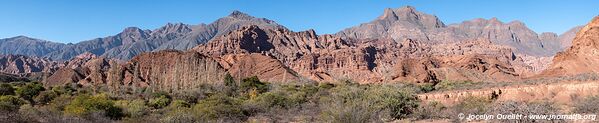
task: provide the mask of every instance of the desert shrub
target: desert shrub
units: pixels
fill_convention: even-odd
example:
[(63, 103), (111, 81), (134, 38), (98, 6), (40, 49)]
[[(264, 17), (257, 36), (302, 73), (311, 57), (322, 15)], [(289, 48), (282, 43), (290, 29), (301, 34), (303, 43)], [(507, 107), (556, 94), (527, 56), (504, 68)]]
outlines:
[(0, 95), (14, 95), (15, 93), (15, 88), (11, 85), (6, 83), (2, 83), (1, 85), (0, 83)]
[(342, 85), (331, 89), (329, 95), (320, 99), (323, 112), (322, 113), (324, 119), (330, 122), (371, 122), (383, 119), (384, 120), (400, 119), (405, 118), (415, 110), (418, 106), (418, 101), (416, 97), (410, 93), (387, 85), (375, 85), (362, 87), (353, 85)]
[(422, 84), (418, 86), (420, 91), (425, 93), (430, 92), (434, 90), (435, 90), (435, 86), (433, 84), (429, 83), (424, 83), (426, 84)]
[(119, 100), (115, 102), (115, 105), (120, 108), (123, 109), (124, 113), (125, 114), (130, 117), (136, 118), (141, 117), (149, 112), (149, 107), (147, 107), (145, 101), (140, 99), (135, 99), (137, 100)]
[(254, 77), (251, 77), (243, 79), (239, 87), (240, 90), (244, 93), (250, 93), (250, 91), (257, 91), (258, 93), (262, 93), (268, 91), (268, 86), (267, 84), (260, 81), (257, 76), (252, 76)]
[(73, 96), (69, 95), (61, 95), (55, 98), (47, 105), (45, 106), (53, 108), (57, 110), (64, 110), (65, 107), (70, 104), (70, 103), (73, 99)]
[(25, 103), (24, 101), (14, 96), (7, 95), (5, 96), (0, 96), (0, 111), (16, 111), (20, 108), (19, 107)]
[(597, 96), (590, 96), (583, 99), (579, 100), (574, 103), (574, 107), (573, 112), (576, 113), (599, 113), (599, 105), (598, 107), (599, 101), (599, 95), (595, 95)]
[(53, 86), (51, 90), (58, 94), (59, 95), (67, 94), (72, 95), (75, 91), (76, 93), (76, 89), (70, 86), (55, 86), (54, 88)]
[(246, 117), (245, 113), (242, 109), (242, 100), (224, 95), (222, 94), (216, 94), (218, 95), (213, 95), (208, 98), (204, 100), (198, 101), (198, 103), (197, 104), (193, 106), (193, 112), (195, 112), (197, 117), (204, 120), (208, 120), (231, 119), (236, 120), (242, 119)]
[[(545, 101), (537, 102), (532, 102), (528, 103), (522, 102), (508, 101), (506, 102), (499, 102), (492, 105), (487, 112), (487, 114), (521, 114), (525, 116), (532, 115), (544, 115), (557, 114), (561, 114), (560, 111), (559, 107), (552, 102)], [(520, 119), (500, 120), (500, 122), (561, 122), (556, 120), (551, 121), (541, 120), (535, 120), (527, 118), (524, 118)]]
[(267, 92), (262, 94), (261, 94), (255, 98), (245, 101), (243, 104), (246, 110), (250, 111), (252, 113), (260, 112), (264, 112), (268, 111), (271, 107), (276, 108), (285, 108), (289, 105), (290, 101), (286, 96), (286, 95), (280, 92)]
[(202, 120), (197, 118), (194, 114), (193, 110), (189, 108), (177, 108), (169, 110), (165, 115), (160, 118), (160, 122), (165, 123), (186, 123), (203, 122), (207, 122), (207, 120)]
[(37, 83), (28, 83), (23, 86), (16, 89), (16, 94), (20, 97), (30, 102), (30, 104), (34, 105), (35, 103), (33, 99), (35, 97), (42, 91), (46, 90), (45, 89), (41, 84)]
[(493, 101), (485, 97), (470, 96), (462, 99), (461, 100), (458, 104), (453, 107), (454, 110), (456, 114), (459, 113), (463, 113), (467, 115), (470, 114), (482, 114), (486, 112), (491, 105), (492, 102)]
[(390, 86), (376, 85), (369, 88), (366, 92), (366, 96), (368, 100), (374, 100), (376, 105), (381, 106), (380, 108), (385, 110), (392, 119), (398, 119), (405, 118), (415, 110), (418, 106), (418, 100), (416, 96), (409, 92), (404, 91)]
[(158, 93), (154, 94), (154, 97), (149, 100), (149, 105), (157, 109), (163, 108), (167, 106), (171, 103), (172, 99), (171, 98), (168, 94), (164, 93)]
[(80, 95), (74, 98), (69, 104), (65, 106), (64, 113), (68, 115), (70, 115), (82, 117), (93, 115), (102, 114), (112, 119), (119, 119), (123, 116), (122, 109), (116, 106), (112, 100), (105, 94), (100, 94), (92, 96), (85, 94), (84, 95)]
[(471, 81), (455, 81), (443, 80), (434, 86), (434, 90), (451, 90), (456, 89), (462, 87), (469, 87), (475, 84)]
[(375, 117), (377, 112), (369, 106), (375, 105), (369, 100), (362, 98), (364, 90), (356, 87), (350, 86), (338, 86), (331, 89), (329, 95), (322, 97), (319, 102), (321, 102), (321, 115), (323, 119), (328, 122), (344, 122), (351, 123), (355, 122), (357, 123), (370, 122)]
[(447, 107), (440, 103), (435, 101), (431, 101), (433, 102), (428, 102), (424, 105), (423, 106), (419, 106), (415, 112), (413, 113), (412, 117), (416, 119), (427, 119), (442, 118), (446, 118), (445, 114), (443, 113), (446, 111)]
[(190, 108), (191, 104), (186, 101), (182, 100), (176, 100), (172, 101), (170, 105), (168, 107), (172, 109), (173, 108)]
[(37, 103), (42, 104), (46, 105), (44, 104), (49, 104), (54, 98), (58, 97), (58, 94), (56, 92), (52, 91), (45, 91), (41, 92), (38, 96), (36, 96), (34, 100)]

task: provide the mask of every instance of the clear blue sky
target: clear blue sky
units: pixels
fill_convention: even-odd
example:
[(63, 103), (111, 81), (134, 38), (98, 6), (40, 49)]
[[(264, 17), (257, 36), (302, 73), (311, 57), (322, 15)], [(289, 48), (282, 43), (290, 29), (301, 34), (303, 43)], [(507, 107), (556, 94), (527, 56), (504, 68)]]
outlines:
[(408, 5), (413, 6), (418, 10), (427, 13), (436, 15), (447, 24), (456, 23), (476, 18), (487, 18), (496, 17), (505, 22), (520, 20), (536, 32), (555, 32), (559, 34), (577, 25), (584, 25), (599, 13), (599, 0), (499, 0), (495, 1), (485, 0), (235, 0), (177, 1), (171, 0), (44, 0), (1, 0), (0, 5), (0, 38), (4, 38), (22, 35), (58, 42), (77, 42), (94, 38), (113, 35), (121, 31), (126, 27), (135, 26), (144, 29), (154, 29), (162, 26), (169, 22), (180, 22), (188, 24), (210, 23), (219, 18), (227, 15), (234, 10), (239, 10), (254, 16), (267, 18), (275, 21), (295, 31), (300, 31), (308, 29), (315, 29), (319, 34), (334, 33), (342, 29), (370, 21), (382, 14), (384, 8), (396, 8)]

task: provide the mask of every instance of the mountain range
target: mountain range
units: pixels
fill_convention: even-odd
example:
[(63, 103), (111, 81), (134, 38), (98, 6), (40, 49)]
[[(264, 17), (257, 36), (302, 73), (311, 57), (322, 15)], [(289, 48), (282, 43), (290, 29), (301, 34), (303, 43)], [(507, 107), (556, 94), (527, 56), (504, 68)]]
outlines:
[[(0, 46), (2, 54), (14, 54), (20, 56), (20, 60), (8, 60), (0, 70), (12, 74), (39, 72), (48, 73), (42, 80), (49, 85), (60, 85), (74, 83), (85, 85), (106, 85), (110, 87), (139, 89), (149, 87), (156, 90), (173, 90), (194, 88), (204, 83), (218, 84), (227, 73), (238, 79), (254, 76), (266, 81), (287, 83), (300, 82), (332, 82), (340, 80), (351, 80), (361, 83), (376, 83), (391, 82), (436, 83), (446, 80), (475, 81), (491, 81), (496, 82), (521, 80), (541, 74), (550, 76), (563, 74), (548, 74), (559, 68), (580, 70), (594, 65), (594, 61), (587, 58), (593, 56), (576, 57), (582, 66), (574, 66), (562, 62), (578, 54), (593, 53), (594, 43), (594, 21), (586, 26), (576, 27), (560, 35), (547, 32), (538, 34), (519, 21), (504, 23), (495, 18), (487, 19), (475, 19), (456, 24), (447, 25), (435, 16), (416, 11), (413, 7), (408, 6), (396, 9), (385, 9), (382, 15), (370, 22), (351, 27), (334, 34), (318, 35), (315, 30), (310, 30), (295, 32), (271, 20), (253, 17), (238, 11), (209, 24), (189, 25), (179, 23), (167, 25), (154, 30), (147, 30), (131, 27), (116, 35), (84, 41), (74, 44), (62, 44), (21, 36), (12, 38), (2, 39)], [(23, 61), (39, 61), (48, 60), (37, 65), (22, 65)], [(12, 55), (6, 55), (1, 57), (15, 57)], [(583, 46), (591, 48), (579, 48)]]
[[(581, 27), (576, 27), (560, 35), (548, 32), (538, 34), (526, 27), (522, 22), (516, 21), (505, 23), (500, 21), (496, 18), (488, 19), (476, 19), (456, 24), (446, 25), (436, 16), (416, 11), (413, 7), (408, 6), (396, 9), (385, 9), (384, 14), (370, 22), (342, 30), (334, 35), (339, 37), (360, 39), (377, 38), (388, 38), (398, 41), (407, 38), (429, 43), (449, 43), (475, 39), (481, 39), (488, 40), (496, 44), (513, 47), (517, 53), (539, 56), (551, 56), (569, 46), (573, 36)], [(54, 60), (64, 61), (86, 52), (101, 56), (123, 60), (128, 60), (135, 56), (145, 52), (157, 51), (167, 49), (188, 50), (199, 44), (205, 43), (217, 36), (222, 35), (246, 25), (257, 25), (262, 28), (286, 28), (273, 21), (263, 18), (257, 18), (238, 11), (234, 12), (209, 24), (190, 25), (179, 23), (169, 23), (162, 27), (152, 30), (143, 30), (136, 27), (128, 27), (116, 35), (84, 41), (74, 44), (68, 44), (56, 43), (38, 39), (21, 36), (10, 38), (0, 39), (0, 54), (16, 54), (50, 58)]]

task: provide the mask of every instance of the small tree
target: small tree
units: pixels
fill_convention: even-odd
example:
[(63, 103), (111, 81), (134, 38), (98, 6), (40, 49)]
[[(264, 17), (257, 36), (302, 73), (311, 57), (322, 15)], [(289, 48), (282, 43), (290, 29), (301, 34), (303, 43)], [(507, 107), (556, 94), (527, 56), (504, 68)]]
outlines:
[(229, 96), (233, 96), (237, 93), (238, 85), (237, 83), (232, 76), (228, 73), (227, 73), (224, 78), (224, 82), (225, 86), (224, 90), (225, 94), (227, 94)]
[(46, 90), (45, 89), (41, 84), (37, 83), (29, 83), (21, 87), (16, 89), (16, 94), (20, 97), (28, 101), (31, 105), (35, 105), (35, 101), (32, 99), (35, 97), (42, 91)]
[(6, 83), (2, 83), (1, 85), (0, 83), (0, 95), (13, 95), (15, 94), (15, 90), (13, 86), (12, 88), (12, 85)]
[(20, 99), (14, 96), (10, 96), (6, 95), (8, 96), (0, 96), (0, 111), (14, 111), (18, 110), (21, 105), (25, 103)]
[(260, 93), (266, 92), (268, 90), (268, 86), (267, 84), (260, 81), (257, 76), (252, 76), (254, 77), (251, 77), (243, 79), (241, 85), (240, 84), (240, 89), (245, 93), (247, 93), (253, 90), (255, 90), (259, 92)]

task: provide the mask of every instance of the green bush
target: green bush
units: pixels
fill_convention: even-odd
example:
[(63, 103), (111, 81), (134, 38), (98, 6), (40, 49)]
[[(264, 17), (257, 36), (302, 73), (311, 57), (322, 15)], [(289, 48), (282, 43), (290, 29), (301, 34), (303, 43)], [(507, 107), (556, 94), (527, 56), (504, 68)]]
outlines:
[(163, 108), (167, 106), (171, 103), (171, 98), (167, 95), (157, 95), (157, 97), (152, 98), (149, 100), (149, 104), (150, 106), (155, 108), (158, 109)]
[(454, 111), (456, 111), (456, 113), (473, 114), (482, 114), (486, 112), (490, 107), (492, 103), (492, 100), (488, 98), (484, 97), (469, 96), (461, 100), (458, 104), (454, 106)]
[(471, 81), (453, 81), (443, 80), (434, 86), (434, 90), (451, 90), (456, 89), (462, 87), (469, 87), (475, 85), (473, 84), (476, 84)]
[(54, 88), (53, 86), (51, 90), (55, 92), (59, 95), (68, 94), (70, 95), (77, 91), (76, 89), (70, 86), (55, 86)]
[(6, 83), (2, 83), (1, 85), (0, 83), (0, 96), (5, 95), (14, 95), (15, 93), (15, 88), (11, 85)]
[(33, 99), (35, 97), (42, 91), (46, 90), (45, 89), (41, 84), (37, 83), (28, 83), (23, 86), (16, 89), (16, 94), (20, 97), (30, 102), (30, 104), (34, 105), (35, 103)]
[(227, 96), (219, 94), (218, 95), (214, 95), (204, 100), (199, 101), (196, 105), (194, 105), (193, 109), (196, 114), (196, 116), (200, 118), (201, 119), (207, 120), (228, 119), (241, 119), (245, 117), (246, 116), (241, 106), (242, 100)]
[(429, 83), (426, 83), (418, 86), (420, 91), (425, 93), (430, 92), (435, 90), (435, 86), (433, 84)]
[(43, 104), (49, 104), (54, 98), (58, 97), (58, 94), (56, 92), (52, 91), (45, 91), (41, 92), (37, 97), (36, 95), (35, 101), (36, 103)]
[(288, 107), (289, 104), (290, 106), (290, 101), (286, 96), (285, 94), (278, 92), (268, 92), (261, 94), (253, 99), (248, 100), (244, 103), (246, 107), (250, 107), (248, 108), (253, 111), (251, 112), (265, 111), (272, 107), (277, 107), (284, 108)]
[(124, 112), (127, 116), (135, 118), (141, 117), (148, 113), (149, 111), (149, 107), (147, 107), (145, 101), (143, 100), (137, 99), (135, 100), (119, 100), (115, 102), (115, 105), (124, 110)]
[(93, 113), (103, 113), (105, 117), (106, 116), (111, 118), (112, 119), (119, 119), (123, 116), (122, 109), (116, 106), (112, 100), (108, 98), (109, 97), (105, 94), (101, 94), (92, 96), (88, 95), (80, 95), (76, 97), (66, 106), (65, 105), (64, 113), (68, 115), (78, 116), (83, 117), (83, 116), (87, 116)]
[(173, 100), (169, 106), (171, 108), (189, 108), (191, 106), (190, 103), (187, 102), (183, 100), (174, 100), (174, 102)]
[(194, 114), (193, 110), (189, 108), (172, 108), (174, 109), (169, 109), (167, 113), (160, 118), (160, 122), (165, 123), (189, 123), (202, 122), (206, 122), (209, 120), (198, 119)]
[(14, 96), (7, 95), (5, 96), (0, 96), (0, 110), (3, 111), (14, 111), (18, 110), (20, 106), (24, 104), (24, 101)]
[(249, 93), (250, 91), (255, 90), (259, 93), (262, 93), (268, 91), (268, 86), (267, 84), (260, 81), (257, 76), (253, 76), (253, 77), (246, 78), (242, 80), (242, 82), (240, 86), (240, 90), (241, 90), (245, 93)]
[(418, 106), (419, 102), (416, 96), (409, 92), (406, 92), (390, 86), (376, 85), (369, 88), (366, 93), (367, 100), (375, 100), (375, 105), (382, 106), (381, 108), (386, 110), (390, 113), (388, 115), (393, 119), (398, 119), (405, 118), (415, 110)]
[(322, 114), (324, 118), (330, 122), (373, 122), (385, 119), (385, 120), (400, 119), (405, 118), (412, 113), (418, 106), (418, 102), (416, 96), (409, 92), (404, 91), (394, 87), (385, 85), (358, 86), (352, 85), (343, 85), (332, 88), (329, 95), (320, 99), (323, 112)]

